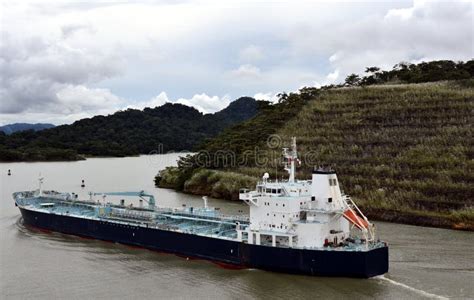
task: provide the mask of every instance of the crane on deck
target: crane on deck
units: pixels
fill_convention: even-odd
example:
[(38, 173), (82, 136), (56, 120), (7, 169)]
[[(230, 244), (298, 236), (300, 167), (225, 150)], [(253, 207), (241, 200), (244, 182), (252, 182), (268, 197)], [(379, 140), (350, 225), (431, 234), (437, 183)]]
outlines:
[(136, 192), (132, 191), (122, 192), (110, 192), (90, 193), (93, 195), (97, 195), (108, 196), (106, 195), (113, 196), (123, 196), (134, 197), (138, 197), (142, 200), (148, 203), (149, 209), (154, 209), (156, 204), (155, 199), (153, 195), (149, 194), (142, 190), (143, 191)]

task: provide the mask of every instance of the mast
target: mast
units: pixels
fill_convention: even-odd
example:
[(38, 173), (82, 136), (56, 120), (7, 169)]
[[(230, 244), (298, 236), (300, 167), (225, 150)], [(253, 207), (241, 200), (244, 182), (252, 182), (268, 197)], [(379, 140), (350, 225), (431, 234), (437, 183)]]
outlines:
[(44, 178), (44, 177), (41, 176), (41, 173), (39, 173), (38, 181), (39, 187), (38, 192), (39, 190), (39, 192), (38, 196), (42, 196), (42, 186)]
[(289, 174), (289, 182), (295, 182), (295, 171), (296, 165), (294, 164), (298, 161), (296, 141), (296, 137), (292, 137), (292, 140), (291, 151), (288, 151), (288, 148), (283, 148), (283, 155), (286, 159), (285, 165), (285, 169)]

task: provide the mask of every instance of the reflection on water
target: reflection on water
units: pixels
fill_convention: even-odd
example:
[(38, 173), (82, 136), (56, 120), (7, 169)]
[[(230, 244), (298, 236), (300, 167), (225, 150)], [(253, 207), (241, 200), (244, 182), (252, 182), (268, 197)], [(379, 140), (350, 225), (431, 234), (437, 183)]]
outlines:
[[(152, 180), (158, 170), (176, 159), (176, 155), (169, 155), (164, 158), (154, 158), (142, 157), (111, 159), (90, 159), (84, 162), (0, 164), (1, 194), (0, 209), (0, 298), (37, 298), (41, 299), (88, 298), (190, 298), (247, 299), (270, 298), (285, 299), (294, 298), (313, 299), (317, 297), (344, 299), (374, 298), (403, 299), (424, 299), (439, 296), (471, 299), (474, 294), (474, 274), (472, 244), (473, 233), (384, 223), (377, 223), (381, 237), (390, 243), (390, 272), (383, 276), (366, 280), (362, 279), (315, 277), (281, 274), (252, 269), (230, 270), (208, 261), (184, 258), (174, 255), (130, 246), (44, 231), (24, 226), (18, 210), (13, 204), (11, 197), (13, 191), (32, 189), (39, 170), (46, 176), (46, 188), (87, 194), (89, 189), (80, 189), (80, 178), (86, 178), (86, 186), (92, 190), (110, 191), (145, 190), (153, 193), (162, 205), (179, 206), (183, 204), (197, 206), (202, 205), (202, 200), (197, 197), (154, 188)], [(241, 203), (211, 199), (211, 204), (231, 213), (248, 209)], [(3, 175), (5, 169), (11, 169), (14, 175), (9, 178)]]

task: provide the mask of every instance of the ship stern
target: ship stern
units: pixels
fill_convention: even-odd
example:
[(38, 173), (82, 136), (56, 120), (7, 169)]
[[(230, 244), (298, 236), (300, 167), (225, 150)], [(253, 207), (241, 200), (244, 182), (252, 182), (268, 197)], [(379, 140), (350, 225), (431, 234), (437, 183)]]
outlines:
[(381, 247), (373, 249), (369, 251), (365, 252), (365, 268), (364, 277), (368, 278), (384, 274), (388, 272), (389, 268), (389, 250), (387, 245)]

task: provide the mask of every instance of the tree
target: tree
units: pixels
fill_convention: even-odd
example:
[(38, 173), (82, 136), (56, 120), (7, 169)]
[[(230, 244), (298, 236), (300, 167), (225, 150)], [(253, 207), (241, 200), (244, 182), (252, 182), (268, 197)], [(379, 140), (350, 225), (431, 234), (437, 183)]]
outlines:
[(279, 103), (284, 102), (288, 99), (289, 95), (285, 92), (282, 92), (277, 94), (278, 100)]
[(348, 75), (345, 80), (345, 84), (349, 86), (359, 85), (357, 84), (359, 84), (361, 79), (360, 78), (358, 74), (353, 73), (349, 75)]
[(366, 67), (365, 73), (375, 73), (381, 70), (379, 69), (381, 68), (376, 67)]

